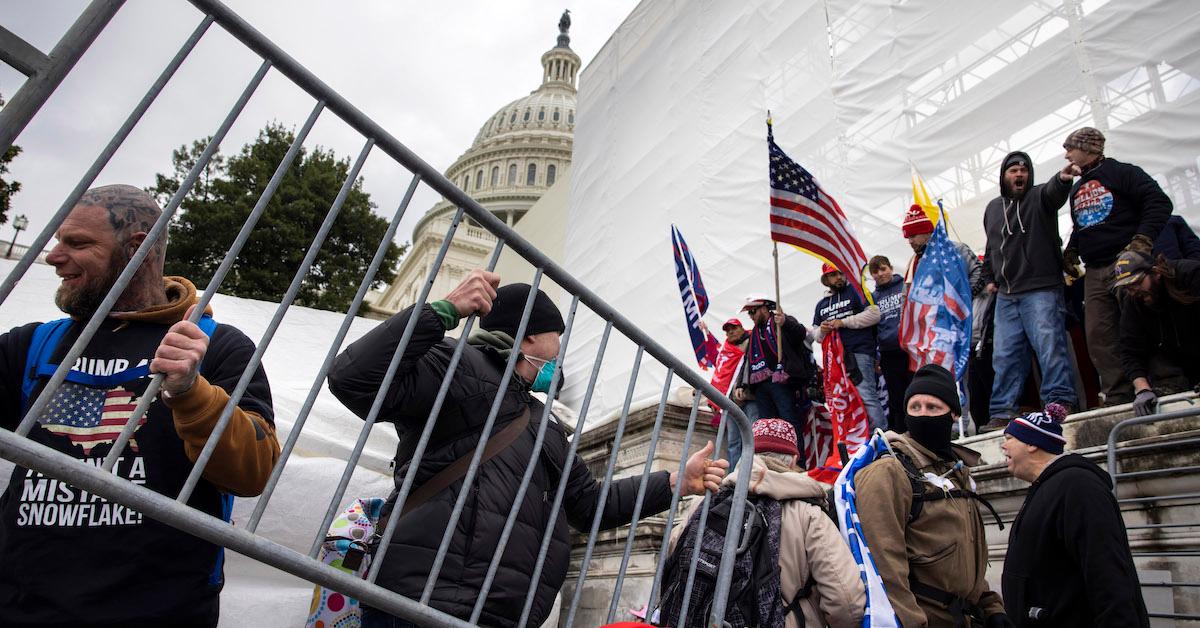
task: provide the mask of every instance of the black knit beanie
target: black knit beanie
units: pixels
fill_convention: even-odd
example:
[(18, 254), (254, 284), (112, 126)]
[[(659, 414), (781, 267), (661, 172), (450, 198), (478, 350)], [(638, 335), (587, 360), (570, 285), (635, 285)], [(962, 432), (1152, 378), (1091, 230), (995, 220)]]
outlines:
[[(522, 339), (516, 337), (518, 328), (526, 301), (532, 286), (525, 283), (506, 285), (498, 288), (491, 311), (480, 319), (480, 326), (483, 330), (504, 332), (519, 343)], [(539, 289), (533, 303), (529, 320), (524, 335), (528, 336), (551, 331), (561, 333), (565, 330), (565, 325), (559, 310), (550, 297)]]
[(958, 393), (953, 376), (944, 367), (934, 364), (926, 364), (916, 371), (905, 393), (904, 400), (906, 407), (910, 398), (917, 394), (926, 394), (934, 396), (948, 405), (953, 415), (961, 415), (962, 411)]

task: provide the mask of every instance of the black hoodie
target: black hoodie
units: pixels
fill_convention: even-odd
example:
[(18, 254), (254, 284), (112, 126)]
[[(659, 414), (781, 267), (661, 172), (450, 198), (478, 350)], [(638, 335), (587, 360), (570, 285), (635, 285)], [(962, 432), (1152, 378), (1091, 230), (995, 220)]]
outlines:
[(1066, 454), (1049, 464), (1031, 486), (1021, 510), (1012, 524), (1002, 578), (1004, 604), (1009, 617), (1017, 626), (1092, 627), (1130, 628), (1149, 625), (1147, 615), (1120, 510), (1113, 493), (1110, 477), (1100, 467), (1077, 454)]
[[(995, 283), (1003, 294), (1014, 294), (1062, 286), (1062, 242), (1058, 231), (1057, 211), (1067, 201), (1070, 185), (1061, 181), (1057, 172), (1045, 184), (1028, 187), (1035, 180), (1032, 162), (1026, 153), (1014, 150), (1001, 162), (1000, 185), (1001, 195), (988, 203), (984, 215), (984, 227), (987, 240), (983, 270), (986, 283)], [(1015, 195), (1005, 184), (1003, 166), (1014, 155), (1024, 159), (1029, 169), (1027, 192), (1021, 196)]]

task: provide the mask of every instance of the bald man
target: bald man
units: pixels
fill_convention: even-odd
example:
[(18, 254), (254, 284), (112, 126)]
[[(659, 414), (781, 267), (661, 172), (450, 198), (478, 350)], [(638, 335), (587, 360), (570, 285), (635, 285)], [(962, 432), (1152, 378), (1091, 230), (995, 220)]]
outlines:
[[(256, 347), (235, 327), (214, 322), (208, 311), (198, 326), (186, 320), (198, 300), (195, 286), (184, 277), (163, 277), (166, 246), (162, 238), (152, 248), (29, 434), (32, 440), (95, 466), (109, 454), (116, 436), (155, 372), (166, 375), (160, 391), (119, 458), (113, 474), (172, 498), (177, 496)], [(223, 577), (221, 548), (111, 502), (28, 469), (16, 467), (0, 504), (0, 626), (133, 625), (216, 626)], [(111, 185), (88, 190), (56, 231), (57, 242), (46, 258), (61, 279), (54, 303), (69, 317), (45, 323), (30, 323), (0, 336), (0, 428), (14, 430), (162, 213), (148, 193), (130, 185)], [(240, 400), (188, 505), (227, 521), (234, 497), (260, 494), (279, 455), (269, 384), (260, 367)]]

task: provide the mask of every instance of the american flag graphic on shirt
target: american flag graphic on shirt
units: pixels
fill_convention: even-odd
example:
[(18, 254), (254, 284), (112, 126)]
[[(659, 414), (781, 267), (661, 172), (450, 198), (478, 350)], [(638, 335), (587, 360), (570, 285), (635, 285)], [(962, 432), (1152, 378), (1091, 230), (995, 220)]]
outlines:
[[(99, 389), (66, 382), (58, 390), (50, 404), (38, 421), (48, 431), (67, 438), (74, 444), (82, 447), (86, 456), (98, 445), (110, 444), (114, 442), (136, 407), (138, 399), (131, 392), (119, 386), (110, 390)], [(136, 439), (131, 439), (129, 445), (135, 453), (139, 450)], [(138, 424), (139, 429), (146, 419), (143, 415)]]

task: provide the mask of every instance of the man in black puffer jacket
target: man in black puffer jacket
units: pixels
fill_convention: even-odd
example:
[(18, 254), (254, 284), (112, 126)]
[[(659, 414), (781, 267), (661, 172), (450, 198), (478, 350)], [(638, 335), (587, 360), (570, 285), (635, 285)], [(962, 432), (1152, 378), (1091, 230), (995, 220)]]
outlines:
[(1113, 493), (1110, 475), (1079, 454), (1063, 454), (1065, 442), (1061, 424), (1066, 409), (1051, 403), (1044, 412), (1035, 412), (1012, 421), (1006, 429), (1003, 448), (1010, 474), (1032, 484), (1021, 509), (1011, 525), (1002, 578), (1004, 604), (1008, 616), (1018, 626), (1068, 628), (1132, 628), (1148, 626), (1149, 622), (1120, 509)]
[[(458, 341), (444, 337), (464, 317), (478, 312), (481, 330), (468, 339), (416, 475), (412, 492), (454, 461), (472, 455), (498, 391), (505, 365), (513, 350), (521, 352), (494, 424), (492, 438), (528, 412), (529, 423), (510, 445), (481, 465), (454, 532), (429, 605), (464, 620), (471, 615), (523, 475), (532, 458), (537, 464), (479, 620), (487, 626), (515, 626), (521, 615), (561, 474), (568, 474), (566, 489), (527, 625), (538, 627), (547, 616), (566, 575), (570, 551), (568, 524), (578, 530), (589, 530), (602, 490), (579, 456), (567, 461), (568, 441), (557, 419), (550, 419), (541, 453), (534, 455), (534, 442), (544, 406), (531, 393), (548, 389), (565, 324), (558, 309), (546, 294), (538, 290), (523, 339), (513, 341), (531, 286), (519, 283), (498, 288), (499, 275), (476, 270), (441, 301), (401, 311), (349, 346), (336, 360), (329, 375), (330, 390), (355, 414), (366, 417), (410, 316), (419, 316), (377, 420), (394, 423), (400, 439), (396, 456), (395, 484), (400, 487)], [(378, 584), (411, 598), (420, 598), (464, 480), (459, 479), (402, 515), (379, 574)], [(607, 529), (630, 523), (640, 478), (635, 476), (612, 482), (605, 503), (600, 527)], [(727, 462), (705, 463), (712, 450), (711, 443), (689, 458), (682, 491), (686, 494), (701, 494), (706, 487), (716, 492)], [(669, 507), (676, 474), (661, 471), (651, 474), (641, 513), (647, 517)], [(404, 624), (370, 608), (364, 608), (364, 626)]]

